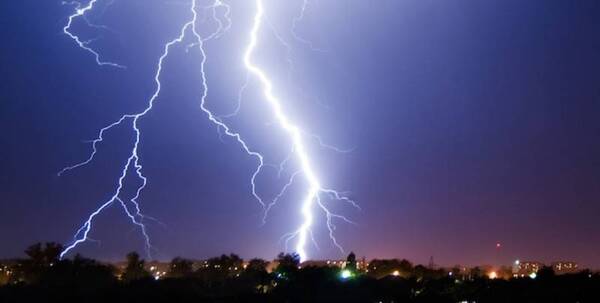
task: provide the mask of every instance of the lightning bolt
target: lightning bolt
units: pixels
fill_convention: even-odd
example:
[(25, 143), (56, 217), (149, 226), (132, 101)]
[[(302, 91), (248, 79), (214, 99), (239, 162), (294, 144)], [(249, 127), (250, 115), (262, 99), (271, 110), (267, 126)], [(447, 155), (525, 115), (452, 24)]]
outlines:
[(68, 17), (68, 21), (63, 28), (63, 33), (70, 37), (80, 48), (93, 55), (97, 64), (101, 66), (110, 66), (120, 68), (125, 68), (125, 66), (112, 62), (108, 61), (104, 61), (100, 58), (100, 54), (88, 45), (95, 40), (82, 41), (78, 35), (71, 33), (71, 28), (74, 21), (79, 18), (83, 18), (85, 22), (89, 25), (93, 27), (99, 27), (93, 25), (85, 18), (85, 14), (93, 9), (98, 0), (90, 0), (86, 6), (82, 6), (81, 2), (63, 2), (63, 4), (70, 4), (75, 5), (75, 12)]
[[(142, 166), (139, 161), (138, 149), (140, 141), (141, 133), (138, 124), (139, 120), (152, 110), (153, 106), (161, 91), (161, 84), (160, 77), (162, 72), (164, 59), (169, 55), (170, 48), (174, 45), (183, 41), (187, 29), (193, 26), (196, 19), (196, 14), (194, 13), (194, 19), (184, 24), (178, 37), (165, 44), (163, 52), (159, 59), (154, 79), (156, 87), (144, 110), (135, 114), (124, 114), (121, 118), (105, 127), (100, 130), (97, 138), (92, 141), (92, 152), (87, 160), (63, 169), (58, 173), (59, 176), (73, 169), (89, 164), (94, 158), (97, 152), (97, 145), (104, 140), (104, 134), (115, 127), (122, 124), (126, 121), (131, 121), (131, 126), (135, 133), (134, 144), (126, 163), (123, 168), (113, 195), (89, 216), (74, 236), (75, 240), (62, 251), (60, 257), (62, 258), (78, 245), (89, 239), (88, 235), (91, 230), (93, 221), (101, 212), (116, 201), (119, 201), (127, 215), (135, 225), (139, 226), (142, 232), (145, 242), (146, 253), (150, 257), (152, 248), (146, 227), (143, 223), (145, 216), (141, 213), (139, 204), (137, 200), (147, 184), (147, 179), (142, 173)], [(132, 167), (141, 183), (136, 190), (136, 195), (128, 201), (135, 206), (135, 213), (131, 212), (120, 196), (124, 186), (124, 181)], [(89, 4), (84, 8), (77, 8), (76, 14), (72, 15), (69, 19), (67, 29), (75, 16), (81, 16), (87, 11), (91, 9), (96, 0), (91, 0)], [(99, 54), (92, 50), (81, 44), (80, 39), (69, 32), (64, 31), (77, 42), (80, 47), (95, 54), (98, 64), (102, 65), (99, 59)], [(121, 65), (109, 64), (118, 67)]]
[[(303, 139), (305, 133), (286, 116), (280, 101), (273, 93), (273, 84), (265, 71), (253, 63), (252, 57), (258, 44), (258, 33), (262, 26), (264, 14), (263, 0), (256, 0), (256, 10), (252, 27), (249, 36), (249, 41), (243, 59), (246, 69), (258, 79), (262, 85), (264, 97), (269, 104), (278, 123), (288, 134), (293, 146), (294, 154), (301, 167), (301, 173), (308, 183), (308, 188), (302, 201), (300, 211), (303, 218), (302, 224), (293, 232), (289, 234), (288, 239), (297, 238), (295, 250), (303, 261), (308, 258), (306, 247), (308, 236), (312, 234), (312, 227), (314, 220), (313, 210), (316, 203), (326, 215), (326, 222), (330, 237), (334, 244), (343, 252), (344, 251), (333, 234), (336, 227), (333, 223), (333, 219), (340, 219), (349, 223), (354, 223), (345, 217), (331, 212), (325, 205), (320, 197), (323, 193), (331, 196), (336, 199), (351, 203), (354, 206), (358, 206), (355, 202), (336, 191), (332, 189), (327, 189), (322, 186), (316, 173), (313, 169), (309, 154), (307, 153)], [(294, 174), (284, 188), (287, 188), (297, 174)], [(305, 7), (304, 5), (302, 15)]]
[[(292, 232), (285, 234), (286, 243), (293, 239), (297, 240), (295, 250), (303, 261), (309, 258), (305, 247), (309, 236), (316, 245), (312, 229), (315, 219), (314, 209), (321, 210), (324, 214), (330, 239), (336, 247), (343, 251), (334, 234), (336, 227), (333, 220), (339, 220), (353, 224), (350, 220), (343, 216), (330, 211), (323, 200), (326, 196), (330, 200), (345, 202), (359, 209), (357, 204), (343, 193), (322, 186), (305, 147), (304, 139), (311, 138), (322, 146), (342, 152), (346, 151), (324, 144), (320, 137), (308, 134), (297, 126), (286, 116), (281, 102), (273, 93), (273, 85), (266, 72), (253, 62), (252, 58), (258, 44), (258, 36), (263, 24), (265, 13), (262, 0), (255, 0), (256, 10), (249, 35), (249, 41), (243, 55), (243, 63), (247, 71), (246, 81), (240, 90), (238, 98), (238, 105), (234, 113), (222, 116), (215, 115), (206, 105), (209, 89), (205, 66), (208, 57), (203, 45), (208, 41), (221, 38), (231, 27), (230, 6), (221, 0), (216, 0), (209, 6), (202, 9), (211, 11), (211, 18), (217, 25), (217, 29), (205, 37), (199, 35), (198, 22), (198, 0), (192, 0), (190, 9), (191, 17), (181, 28), (178, 36), (164, 45), (162, 54), (159, 58), (154, 76), (155, 90), (142, 111), (132, 114), (124, 114), (117, 120), (100, 129), (96, 138), (91, 141), (92, 151), (85, 161), (64, 168), (57, 173), (60, 176), (74, 169), (82, 167), (93, 161), (98, 151), (98, 145), (103, 142), (107, 133), (118, 126), (127, 125), (135, 132), (132, 148), (119, 176), (113, 194), (93, 212), (75, 233), (73, 242), (64, 249), (60, 256), (62, 258), (80, 244), (91, 239), (89, 236), (95, 217), (115, 202), (119, 203), (133, 224), (139, 227), (144, 238), (146, 251), (150, 258), (152, 246), (144, 220), (152, 218), (142, 214), (138, 200), (141, 194), (148, 184), (148, 180), (143, 174), (139, 156), (139, 145), (141, 137), (139, 122), (147, 113), (151, 111), (161, 92), (161, 76), (165, 59), (169, 56), (172, 47), (185, 41), (187, 33), (192, 33), (193, 42), (187, 45), (186, 51), (196, 47), (201, 54), (200, 71), (203, 91), (200, 98), (199, 107), (211, 123), (215, 125), (220, 134), (224, 134), (238, 142), (245, 153), (256, 159), (258, 163), (250, 179), (252, 194), (264, 210), (263, 221), (266, 221), (269, 212), (284, 195), (300, 175), (307, 181), (308, 185), (300, 205), (301, 225)], [(300, 169), (291, 175), (288, 181), (277, 195), (267, 204), (257, 192), (257, 179), (266, 164), (262, 154), (252, 149), (239, 133), (224, 122), (224, 118), (232, 117), (239, 112), (242, 95), (247, 86), (250, 76), (258, 78), (265, 99), (273, 113), (275, 120), (287, 134), (292, 146), (290, 155), (279, 166), (279, 176), (285, 168), (285, 164), (293, 159), (298, 162)], [(93, 55), (98, 65), (106, 65), (122, 68), (120, 64), (101, 60), (100, 54), (89, 46), (89, 41), (83, 41), (70, 31), (73, 21), (78, 18), (85, 18), (85, 14), (91, 10), (98, 0), (90, 0), (86, 6), (74, 1), (76, 10), (68, 19), (67, 25), (63, 29), (64, 33), (77, 43), (79, 47)], [(129, 199), (122, 198), (125, 181), (132, 173), (139, 183), (135, 188), (135, 196)], [(305, 0), (300, 17), (294, 19), (294, 27), (303, 16), (307, 5)], [(217, 13), (217, 9), (223, 9), (222, 20)]]

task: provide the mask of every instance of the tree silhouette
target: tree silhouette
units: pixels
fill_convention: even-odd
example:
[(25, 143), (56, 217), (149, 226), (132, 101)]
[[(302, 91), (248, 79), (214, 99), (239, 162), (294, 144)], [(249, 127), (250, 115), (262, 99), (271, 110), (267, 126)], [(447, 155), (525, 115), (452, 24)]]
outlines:
[(176, 278), (189, 277), (193, 274), (193, 261), (189, 260), (183, 258), (177, 257), (171, 260), (168, 275), (168, 277), (172, 278)]
[(223, 287), (226, 280), (230, 278), (234, 278), (239, 276), (243, 269), (243, 260), (237, 255), (233, 254), (227, 255), (224, 254), (220, 256), (208, 259), (204, 268), (200, 268), (196, 273), (199, 278), (209, 285), (219, 285)]
[(63, 248), (63, 245), (53, 242), (48, 242), (44, 245), (41, 243), (37, 243), (30, 246), (24, 251), (29, 258), (23, 261), (19, 272), (16, 276), (20, 276), (24, 280), (31, 283), (35, 283), (39, 281), (40, 277), (52, 266), (58, 263), (60, 254)]
[(243, 268), (243, 261), (238, 255), (234, 254), (227, 255), (223, 254), (219, 257), (208, 259), (209, 268), (216, 270), (225, 274), (225, 276), (233, 276), (239, 273)]
[(288, 276), (292, 275), (297, 272), (300, 262), (300, 256), (296, 253), (289, 254), (285, 254), (282, 252), (277, 255), (276, 262), (279, 264), (275, 270), (277, 273), (283, 276)]
[(550, 266), (543, 266), (538, 270), (537, 275), (537, 277), (538, 279), (543, 281), (552, 279), (555, 275), (554, 269)]
[(396, 259), (385, 259), (387, 260), (373, 259), (369, 264), (369, 275), (370, 275), (376, 278), (381, 278), (390, 275), (396, 275), (404, 277), (408, 277), (414, 274), (423, 275), (430, 270), (421, 265), (418, 269), (422, 272), (417, 272), (410, 261), (404, 259), (400, 260)]
[(126, 255), (127, 263), (125, 270), (123, 274), (122, 279), (127, 282), (143, 279), (151, 277), (150, 273), (144, 269), (145, 261), (141, 258), (137, 252), (131, 252)]
[(346, 262), (345, 269), (352, 271), (356, 271), (357, 268), (356, 255), (352, 252), (351, 251), (347, 258)]
[(240, 282), (242, 286), (250, 291), (260, 293), (266, 293), (270, 286), (271, 281), (271, 277), (269, 273), (267, 273), (266, 269), (268, 262), (264, 260), (255, 258), (250, 260), (247, 265), (245, 269), (240, 276)]
[[(459, 265), (451, 269), (452, 277), (448, 276), (448, 269), (427, 267), (422, 265), (413, 266), (409, 261), (400, 259), (384, 260), (372, 260), (369, 267), (371, 271), (354, 279), (341, 279), (338, 267), (318, 266), (304, 266), (299, 269), (300, 260), (297, 254), (279, 254), (277, 258), (278, 266), (275, 272), (271, 274), (266, 271), (267, 261), (252, 258), (244, 268), (242, 259), (233, 253), (209, 259), (199, 270), (192, 274), (192, 261), (177, 257), (172, 260), (168, 280), (128, 282), (151, 277), (144, 267), (145, 263), (135, 251), (127, 255), (127, 264), (121, 281), (117, 280), (115, 267), (77, 255), (69, 259), (59, 260), (60, 245), (55, 243), (37, 244), (26, 248), (27, 259), (0, 264), (0, 270), (11, 270), (9, 285), (0, 286), (0, 302), (230, 302), (392, 302), (600, 302), (600, 274), (587, 271), (571, 274), (555, 274), (551, 267), (542, 267), (535, 278), (525, 277), (513, 278), (508, 267), (496, 268), (498, 279), (486, 279), (483, 269), (475, 267), (468, 271)], [(356, 258), (352, 252), (347, 259), (347, 269), (353, 268)], [(28, 274), (27, 279), (22, 278), (24, 269)]]
[(484, 272), (481, 268), (476, 266), (477, 267), (473, 267), (470, 271), (470, 275), (471, 279), (476, 279), (480, 278), (484, 276)]
[(268, 266), (268, 262), (262, 259), (254, 258), (249, 261), (247, 265), (246, 270), (248, 272), (266, 272), (266, 267)]
[(63, 245), (53, 242), (47, 242), (44, 247), (41, 243), (37, 243), (30, 246), (25, 250), (25, 254), (28, 256), (30, 261), (37, 266), (51, 266), (57, 262), (58, 262), (60, 254), (63, 249)]
[(41, 275), (39, 283), (53, 287), (62, 287), (82, 289), (98, 289), (112, 286), (116, 282), (115, 271), (113, 266), (101, 264), (94, 260), (82, 257), (78, 254), (71, 260), (63, 260), (50, 267)]

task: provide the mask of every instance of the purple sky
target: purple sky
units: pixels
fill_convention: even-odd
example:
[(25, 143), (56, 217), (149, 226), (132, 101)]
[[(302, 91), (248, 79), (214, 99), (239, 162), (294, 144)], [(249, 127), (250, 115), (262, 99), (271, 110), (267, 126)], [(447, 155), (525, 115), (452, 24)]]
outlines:
[[(296, 32), (325, 52), (315, 51), (291, 37), (290, 27), (302, 1), (266, 1), (266, 11), (274, 30), (264, 27), (255, 60), (268, 71), (290, 117), (310, 133), (320, 135), (326, 143), (354, 150), (349, 153), (335, 153), (308, 139), (309, 150), (324, 184), (345, 191), (361, 204), (362, 212), (332, 201), (331, 208), (350, 217), (357, 225), (338, 223), (337, 238), (344, 247), (368, 258), (399, 257), (426, 263), (431, 255), (439, 265), (505, 263), (516, 260), (573, 260), (600, 269), (600, 118), (600, 1), (471, 1), (467, 0), (339, 1), (312, 0)], [(111, 30), (92, 29), (78, 22), (73, 30), (87, 38), (100, 38), (92, 44), (105, 58), (128, 66), (127, 70), (96, 66), (92, 56), (78, 48), (61, 30), (73, 8), (58, 1), (25, 0), (0, 2), (0, 101), (0, 241), (0, 258), (19, 256), (26, 246), (39, 240), (68, 243), (86, 216), (110, 196), (133, 139), (127, 126), (109, 132), (93, 164), (60, 177), (55, 174), (63, 167), (86, 159), (97, 130), (125, 113), (142, 110), (154, 89), (153, 74), (164, 43), (174, 38), (188, 15), (188, 3), (157, 1), (99, 1), (98, 9), (88, 16), (91, 23), (105, 25)], [(272, 258), (284, 248), (279, 238), (300, 224), (299, 205), (305, 183), (294, 185), (273, 211), (266, 225), (261, 225), (261, 208), (251, 196), (249, 181), (256, 164), (233, 139), (220, 140), (216, 129), (199, 109), (201, 56), (178, 46), (165, 64), (162, 92), (153, 111), (140, 122), (143, 133), (139, 152), (149, 184), (140, 200), (143, 212), (165, 224), (148, 221), (148, 230), (160, 260), (177, 256), (203, 258), (234, 251), (244, 257)], [(237, 94), (246, 77), (241, 59), (254, 9), (251, 1), (231, 1), (233, 26), (224, 37), (207, 44), (208, 106), (219, 114), (235, 109)], [(264, 153), (271, 165), (281, 162), (290, 148), (257, 90), (256, 82), (251, 81), (238, 116), (227, 121), (243, 134), (252, 147)], [(144, 250), (139, 231), (116, 205), (100, 216), (90, 235), (95, 240), (81, 246), (75, 251), (96, 258), (117, 260), (130, 250)], [(328, 240), (322, 214), (318, 215), (314, 231), (320, 249), (307, 247), (312, 258), (344, 257)], [(260, 176), (258, 190), (265, 197), (272, 198), (287, 180), (278, 178), (276, 169), (268, 169)], [(286, 68), (286, 49), (275, 38), (274, 31), (290, 42), (293, 70)], [(206, 22), (207, 33), (216, 25)], [(292, 164), (283, 176), (293, 173)]]

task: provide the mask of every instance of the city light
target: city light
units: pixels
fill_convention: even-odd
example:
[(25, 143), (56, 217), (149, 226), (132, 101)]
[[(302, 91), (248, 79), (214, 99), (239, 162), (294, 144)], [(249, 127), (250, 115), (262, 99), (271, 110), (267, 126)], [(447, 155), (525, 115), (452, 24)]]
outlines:
[(349, 270), (345, 269), (346, 270), (342, 270), (340, 274), (340, 277), (345, 280), (349, 279), (349, 278), (353, 277), (353, 273)]

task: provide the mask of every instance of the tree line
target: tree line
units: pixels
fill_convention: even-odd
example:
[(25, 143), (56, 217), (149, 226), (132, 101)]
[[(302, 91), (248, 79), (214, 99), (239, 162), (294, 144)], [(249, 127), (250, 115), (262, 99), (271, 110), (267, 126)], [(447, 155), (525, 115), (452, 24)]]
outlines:
[(0, 302), (242, 302), (453, 302), (600, 302), (600, 275), (585, 271), (575, 274), (555, 275), (550, 268), (541, 269), (536, 279), (525, 278), (491, 279), (477, 270), (466, 271), (459, 268), (448, 270), (413, 264), (407, 260), (373, 260), (367, 264), (358, 264), (353, 253), (349, 255), (343, 268), (328, 266), (301, 266), (298, 254), (280, 253), (275, 260), (276, 265), (271, 271), (267, 271), (268, 262), (261, 259), (252, 259), (246, 262), (235, 254), (221, 255), (199, 263), (180, 257), (172, 259), (164, 275), (157, 280), (143, 259), (135, 252), (127, 254), (125, 266), (120, 268), (78, 255), (68, 259), (59, 259), (62, 246), (56, 243), (38, 243), (24, 250), (27, 258), (20, 260), (12, 265), (10, 278), (4, 286), (0, 287)]

